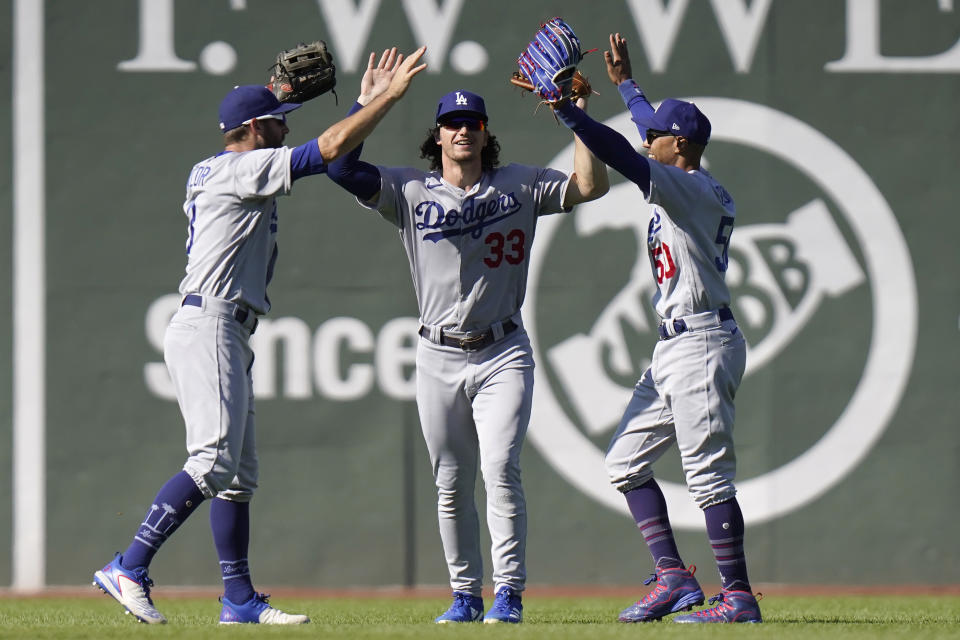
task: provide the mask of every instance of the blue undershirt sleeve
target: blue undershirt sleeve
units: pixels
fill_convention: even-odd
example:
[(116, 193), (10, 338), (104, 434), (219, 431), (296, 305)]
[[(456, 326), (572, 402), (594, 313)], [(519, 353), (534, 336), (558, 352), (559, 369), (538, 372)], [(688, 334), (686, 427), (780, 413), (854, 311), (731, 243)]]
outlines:
[(597, 158), (614, 169), (639, 186), (645, 195), (649, 197), (650, 179), (650, 168), (646, 157), (636, 152), (628, 140), (618, 132), (592, 119), (582, 110), (568, 101), (556, 108), (555, 112), (562, 123), (572, 130)]
[(632, 79), (628, 79), (620, 84), (618, 88), (624, 103), (631, 112), (632, 118), (637, 127), (641, 137), (646, 138), (646, 127), (640, 123), (649, 121), (655, 111), (636, 82)]
[(327, 172), (327, 166), (319, 150), (317, 139), (315, 138), (292, 149), (291, 154), (291, 176), (294, 181), (305, 176)]
[[(368, 201), (381, 190), (381, 178), (379, 170), (373, 165), (359, 160), (362, 149), (362, 143), (354, 149), (329, 164), (327, 173), (331, 180), (342, 187), (362, 201)], [(364, 108), (359, 103), (355, 103), (348, 112), (348, 116)]]

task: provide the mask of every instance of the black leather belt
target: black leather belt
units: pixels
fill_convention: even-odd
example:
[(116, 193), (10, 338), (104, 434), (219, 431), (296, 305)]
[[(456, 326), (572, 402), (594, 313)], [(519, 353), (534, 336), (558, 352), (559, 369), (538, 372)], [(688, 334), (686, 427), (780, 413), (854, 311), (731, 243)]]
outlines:
[[(661, 323), (658, 328), (661, 340), (668, 340), (689, 330), (686, 322), (682, 317), (671, 321), (667, 320)], [(732, 312), (728, 307), (722, 307), (717, 312), (718, 321), (721, 322), (734, 319)], [(672, 322), (674, 331), (671, 334), (666, 324)]]
[[(258, 323), (258, 319), (252, 311), (244, 306), (233, 303), (225, 303), (233, 306), (232, 317), (246, 327), (248, 319), (253, 315), (253, 320), (250, 326), (251, 334), (256, 330)], [(187, 294), (182, 301), (182, 306), (193, 306), (203, 308), (203, 296), (196, 294)], [(225, 301), (220, 301), (221, 305)]]
[[(484, 348), (497, 341), (493, 329), (489, 329), (480, 333), (467, 337), (455, 337), (441, 331), (439, 344), (450, 347), (457, 348), (467, 351), (476, 351)], [(517, 329), (518, 325), (511, 320), (506, 320), (501, 323), (503, 331), (503, 336), (505, 337)], [(418, 334), (426, 339), (430, 340), (430, 329), (421, 325)]]

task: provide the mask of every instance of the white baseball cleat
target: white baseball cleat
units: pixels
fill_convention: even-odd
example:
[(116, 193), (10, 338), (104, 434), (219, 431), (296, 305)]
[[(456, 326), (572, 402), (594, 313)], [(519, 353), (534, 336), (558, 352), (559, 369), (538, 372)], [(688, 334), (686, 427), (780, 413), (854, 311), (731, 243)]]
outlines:
[(223, 606), (219, 620), (220, 624), (238, 624), (245, 623), (283, 625), (305, 624), (309, 622), (309, 618), (305, 615), (297, 614), (289, 614), (273, 607), (268, 604), (269, 594), (257, 593), (248, 602), (238, 605), (233, 603), (224, 596), (219, 599)]
[(153, 605), (150, 595), (150, 589), (153, 585), (153, 581), (148, 577), (146, 567), (138, 567), (132, 570), (125, 569), (120, 565), (121, 557), (118, 552), (111, 562), (102, 569), (95, 572), (93, 584), (115, 599), (125, 608), (127, 613), (134, 616), (138, 621), (149, 624), (164, 624), (168, 621)]

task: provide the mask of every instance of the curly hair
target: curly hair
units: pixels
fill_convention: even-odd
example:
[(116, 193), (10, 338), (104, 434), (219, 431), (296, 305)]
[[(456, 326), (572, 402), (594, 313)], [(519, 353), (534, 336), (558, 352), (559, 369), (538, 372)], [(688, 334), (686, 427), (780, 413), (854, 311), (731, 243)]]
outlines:
[[(439, 126), (436, 126), (429, 130), (426, 138), (420, 146), (420, 157), (430, 161), (430, 171), (442, 170), (442, 151), (440, 146), (436, 142), (436, 138), (439, 132)], [(489, 133), (487, 143), (482, 150), (481, 155), (481, 164), (484, 171), (491, 170), (499, 165), (499, 158), (500, 146), (495, 136)]]

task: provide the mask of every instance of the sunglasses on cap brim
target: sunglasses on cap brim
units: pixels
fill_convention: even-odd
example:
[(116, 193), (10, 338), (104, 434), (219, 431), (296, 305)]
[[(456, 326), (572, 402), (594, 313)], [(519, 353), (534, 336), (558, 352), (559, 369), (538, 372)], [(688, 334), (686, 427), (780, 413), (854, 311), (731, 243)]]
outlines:
[(661, 137), (677, 135), (668, 131), (651, 129), (647, 129), (646, 134), (646, 142), (651, 145), (654, 139)]

